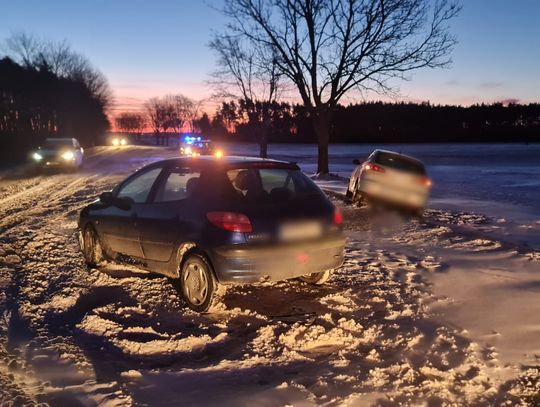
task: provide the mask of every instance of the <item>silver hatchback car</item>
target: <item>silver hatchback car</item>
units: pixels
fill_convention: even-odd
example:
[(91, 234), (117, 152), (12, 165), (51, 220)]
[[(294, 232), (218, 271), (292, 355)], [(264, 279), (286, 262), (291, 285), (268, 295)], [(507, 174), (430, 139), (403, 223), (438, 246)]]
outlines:
[(357, 159), (352, 162), (357, 165), (350, 178), (347, 192), (347, 196), (355, 202), (379, 201), (393, 204), (419, 214), (423, 212), (428, 199), (431, 186), (431, 181), (422, 162), (414, 158), (391, 151), (381, 150), (375, 150), (363, 164)]

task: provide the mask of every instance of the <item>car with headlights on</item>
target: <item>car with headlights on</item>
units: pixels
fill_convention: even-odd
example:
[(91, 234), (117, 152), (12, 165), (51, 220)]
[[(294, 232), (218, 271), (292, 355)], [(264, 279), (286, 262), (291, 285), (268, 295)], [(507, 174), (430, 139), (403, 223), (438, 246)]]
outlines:
[(77, 169), (83, 165), (84, 150), (77, 139), (73, 138), (47, 138), (41, 146), (37, 150), (32, 153), (32, 159), (37, 166), (41, 168), (54, 168)]
[(128, 138), (125, 136), (115, 136), (110, 138), (110, 144), (115, 147), (120, 147), (128, 145)]
[(388, 203), (411, 211), (417, 215), (421, 215), (426, 205), (432, 183), (426, 172), (424, 164), (415, 158), (391, 151), (376, 149), (363, 164), (357, 159), (352, 161), (357, 166), (351, 175), (346, 195), (354, 201), (360, 203), (368, 201)]
[(309, 283), (321, 284), (328, 280), (333, 270), (343, 264), (345, 240), (342, 233), (342, 217), (338, 208), (333, 205), (322, 191), (293, 163), (256, 158), (235, 157), (198, 156), (169, 159), (151, 164), (134, 173), (109, 192), (102, 193), (98, 200), (85, 207), (80, 213), (79, 224), (81, 249), (88, 265), (98, 265), (103, 259), (131, 264), (172, 278), (188, 306), (198, 312), (207, 312), (217, 301), (216, 290), (220, 284), (243, 284), (299, 278)]

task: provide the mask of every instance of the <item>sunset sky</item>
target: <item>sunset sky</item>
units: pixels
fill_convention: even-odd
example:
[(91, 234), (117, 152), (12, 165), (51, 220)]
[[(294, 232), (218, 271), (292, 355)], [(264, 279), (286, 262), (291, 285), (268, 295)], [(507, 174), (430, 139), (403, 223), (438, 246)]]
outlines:
[[(211, 91), (205, 83), (214, 67), (215, 58), (207, 46), (212, 32), (223, 27), (225, 20), (213, 7), (220, 7), (220, 0), (100, 0), (84, 1), (36, 0), (12, 1), (0, 0), (0, 40), (9, 37), (13, 32), (24, 31), (46, 39), (57, 40), (67, 39), (74, 49), (86, 55), (108, 78), (116, 99), (115, 110), (138, 109), (146, 98), (172, 93), (182, 93), (197, 99), (209, 98)], [(415, 101), (428, 100), (434, 103), (466, 104), (512, 100), (523, 102), (540, 102), (540, 0), (464, 0), (462, 13), (451, 25), (460, 42), (453, 53), (454, 64), (448, 69), (419, 71), (412, 76), (412, 80), (401, 84), (401, 99)]]

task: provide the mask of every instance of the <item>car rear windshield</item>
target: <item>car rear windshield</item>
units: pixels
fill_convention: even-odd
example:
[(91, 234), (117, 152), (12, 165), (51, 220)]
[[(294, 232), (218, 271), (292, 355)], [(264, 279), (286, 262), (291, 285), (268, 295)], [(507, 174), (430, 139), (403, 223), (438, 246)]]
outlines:
[(68, 139), (46, 139), (44, 143), (44, 148), (54, 149), (57, 148), (62, 148), (73, 147), (73, 143), (71, 139), (67, 138)]
[(324, 198), (322, 191), (306, 176), (300, 170), (285, 168), (250, 168), (248, 167), (231, 169), (227, 171), (227, 177), (231, 187), (233, 196), (240, 200), (245, 202), (266, 203), (279, 203), (302, 200)]
[(384, 152), (380, 152), (376, 155), (375, 162), (381, 165), (402, 171), (407, 172), (413, 173), (419, 175), (425, 175), (425, 168), (423, 164), (415, 160), (396, 154), (388, 153)]

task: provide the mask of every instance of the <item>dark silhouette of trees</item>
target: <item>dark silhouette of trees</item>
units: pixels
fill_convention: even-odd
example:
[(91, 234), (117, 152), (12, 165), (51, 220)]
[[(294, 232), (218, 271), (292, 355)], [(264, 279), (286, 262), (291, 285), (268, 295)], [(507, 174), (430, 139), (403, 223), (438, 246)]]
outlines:
[(201, 117), (195, 120), (193, 125), (194, 127), (194, 131), (202, 134), (207, 136), (211, 134), (213, 131), (213, 126), (209, 116), (207, 113), (203, 113)]
[[(330, 125), (331, 136), (334, 143), (378, 143), (427, 143), (450, 142), (540, 142), (540, 104), (480, 104), (469, 106), (435, 105), (428, 103), (399, 103), (367, 102), (345, 106), (338, 104)], [(276, 103), (267, 109), (272, 112), (269, 128), (269, 142), (294, 143), (310, 143), (316, 135), (311, 122), (310, 109), (301, 104)], [(223, 102), (217, 111), (206, 134), (223, 140), (253, 141), (252, 132), (256, 130), (258, 124), (242, 119), (242, 101)]]
[[(451, 0), (432, 1), (428, 0), (277, 0), (271, 1), (249, 0), (226, 0), (223, 12), (230, 19), (226, 35), (242, 39), (251, 50), (261, 50), (260, 55), (276, 61), (279, 72), (296, 88), (303, 104), (308, 110), (318, 142), (318, 173), (328, 173), (328, 147), (333, 117), (339, 102), (344, 96), (371, 90), (389, 93), (392, 89), (389, 79), (404, 78), (407, 72), (426, 67), (441, 67), (449, 63), (448, 56), (456, 40), (448, 33), (447, 22), (459, 12), (459, 6)], [(270, 59), (263, 66), (271, 67)]]
[(41, 143), (45, 137), (76, 137), (84, 146), (95, 145), (108, 129), (109, 125), (106, 110), (110, 102), (110, 92), (105, 78), (82, 56), (73, 52), (65, 43), (57, 44), (41, 42), (23, 33), (10, 38), (7, 42), (8, 55), (0, 59), (0, 148), (4, 151), (14, 152), (11, 156), (15, 159)]
[(99, 100), (105, 108), (109, 107), (112, 98), (110, 89), (107, 81), (103, 74), (102, 74), (92, 66), (88, 59), (81, 54), (71, 49), (70, 45), (65, 41), (60, 42), (42, 41), (31, 35), (23, 32), (19, 32), (14, 34), (5, 41), (8, 52), (6, 55), (24, 67), (48, 71), (60, 78), (69, 79), (73, 81), (83, 83), (95, 99)]
[(146, 128), (146, 117), (141, 113), (125, 112), (119, 114), (115, 119), (116, 128), (122, 132), (131, 133), (135, 133), (138, 140), (141, 134)]
[(199, 115), (201, 103), (181, 94), (175, 95), (167, 95), (163, 97), (154, 97), (147, 100), (144, 105), (148, 122), (156, 138), (156, 144), (161, 145), (168, 145), (169, 137), (171, 133), (180, 133), (184, 128), (193, 133), (196, 121)]

